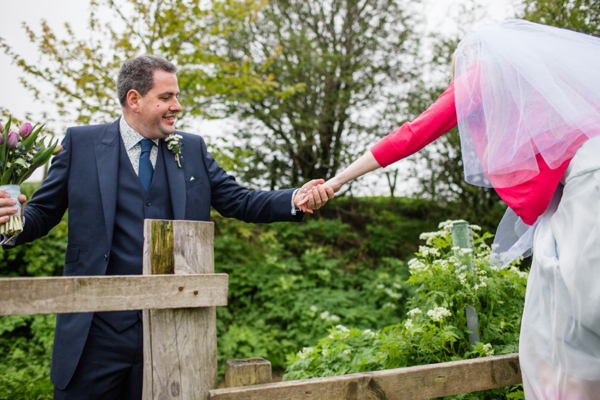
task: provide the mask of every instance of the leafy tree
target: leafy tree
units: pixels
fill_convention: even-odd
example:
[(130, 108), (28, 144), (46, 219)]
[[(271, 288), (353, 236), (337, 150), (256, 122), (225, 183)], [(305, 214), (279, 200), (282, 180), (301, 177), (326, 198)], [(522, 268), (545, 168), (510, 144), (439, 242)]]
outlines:
[(285, 87), (302, 88), (288, 96), (281, 96), (278, 91), (272, 91), (263, 96), (249, 97), (242, 95), (228, 107), (245, 121), (238, 134), (247, 148), (252, 150), (251, 162), (245, 170), (246, 181), (261, 181), (274, 187), (284, 184), (295, 184), (312, 177), (330, 177), (351, 158), (365, 149), (365, 141), (372, 141), (381, 118), (373, 118), (384, 105), (389, 88), (398, 88), (414, 78), (414, 58), (419, 41), (414, 31), (415, 21), (409, 8), (413, 0), (355, 0), (305, 1), (273, 0), (252, 19), (245, 20), (227, 39), (230, 59), (238, 62), (246, 58), (258, 60), (267, 59), (272, 49), (277, 48), (280, 55), (264, 70)]
[(568, 29), (596, 36), (600, 36), (600, 3), (595, 0), (523, 0), (524, 9), (523, 18), (532, 21)]
[[(258, 62), (248, 58), (233, 60), (227, 57), (227, 49), (222, 46), (242, 22), (253, 18), (263, 5), (258, 1), (212, 0), (208, 2), (196, 0), (91, 0), (87, 37), (82, 37), (72, 30), (70, 24), (65, 24), (66, 37), (60, 38), (48, 23), (42, 19), (39, 32), (31, 25), (24, 22), (23, 27), (37, 48), (40, 57), (37, 62), (30, 62), (4, 39), (0, 37), (0, 47), (22, 70), (21, 82), (38, 99), (58, 105), (61, 119), (74, 117), (77, 124), (103, 123), (111, 121), (120, 115), (120, 108), (116, 96), (116, 75), (122, 62), (138, 55), (152, 54), (164, 57), (179, 66), (180, 98), (184, 106), (181, 125), (190, 124), (192, 118), (199, 116), (209, 118), (222, 115), (222, 104), (234, 99), (256, 96), (269, 91), (276, 95), (293, 92), (294, 88), (283, 88), (265, 69), (276, 55), (275, 49), (265, 50), (265, 58)], [(244, 154), (235, 151), (229, 158), (219, 160), (232, 167)], [(107, 9), (110, 15), (108, 19), (100, 17)], [(48, 85), (52, 88), (47, 92), (39, 89)], [(44, 121), (53, 121), (46, 115)]]

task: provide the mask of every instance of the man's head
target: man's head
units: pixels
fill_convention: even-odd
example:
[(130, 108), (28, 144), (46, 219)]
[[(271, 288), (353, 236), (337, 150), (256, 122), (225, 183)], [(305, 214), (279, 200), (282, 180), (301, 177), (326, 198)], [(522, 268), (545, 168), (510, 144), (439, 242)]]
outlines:
[(117, 87), (117, 92), (127, 123), (140, 134), (151, 139), (161, 139), (174, 132), (175, 117), (181, 109), (178, 99), (179, 91), (176, 74), (176, 67), (171, 63), (158, 57), (146, 55), (130, 59), (123, 64), (118, 74)]

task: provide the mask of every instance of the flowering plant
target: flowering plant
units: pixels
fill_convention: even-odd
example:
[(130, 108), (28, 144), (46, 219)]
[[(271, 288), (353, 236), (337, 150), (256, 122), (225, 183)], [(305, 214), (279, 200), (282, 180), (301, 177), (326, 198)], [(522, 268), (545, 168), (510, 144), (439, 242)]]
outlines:
[[(11, 131), (12, 120), (10, 116), (5, 128), (0, 122), (0, 189), (7, 191), (12, 196), (19, 196), (19, 185), (28, 178), (39, 167), (45, 164), (56, 151), (60, 151), (61, 147), (58, 145), (58, 141), (45, 143), (46, 138), (40, 135), (43, 125), (32, 126), (29, 122), (22, 123), (17, 131)], [(20, 213), (20, 205), (17, 201), (18, 212), (10, 217), (9, 221), (0, 228), (0, 234), (8, 236), (22, 232), (22, 223)]]
[[(528, 273), (519, 269), (520, 258), (506, 268), (498, 268), (489, 263), (491, 248), (487, 243), (494, 236), (489, 233), (478, 234), (481, 228), (475, 225), (470, 225), (474, 239), (474, 249), (460, 249), (453, 245), (451, 231), (453, 223), (465, 221), (446, 221), (439, 224), (439, 231), (422, 233), (420, 237), (425, 243), (411, 260), (404, 264), (410, 274), (407, 283), (413, 286), (411, 297), (407, 301), (408, 310), (403, 321), (380, 330), (366, 330), (338, 325), (329, 330), (329, 336), (323, 338), (314, 346), (305, 348), (288, 358), (288, 367), (284, 379), (291, 380), (364, 372), (514, 353), (518, 351), (518, 340)], [(465, 309), (467, 305), (472, 305), (478, 313), (480, 341), (471, 347)], [(469, 399), (505, 398), (522, 398), (522, 393), (517, 387), (499, 389), (487, 393), (469, 394)], [(466, 398), (462, 394), (452, 399)], [(474, 267), (467, 268), (469, 260)]]
[(174, 155), (179, 168), (181, 168), (181, 164), (180, 159), (182, 158), (181, 153), (183, 146), (181, 142), (182, 136), (176, 133), (169, 135), (166, 139), (168, 148)]

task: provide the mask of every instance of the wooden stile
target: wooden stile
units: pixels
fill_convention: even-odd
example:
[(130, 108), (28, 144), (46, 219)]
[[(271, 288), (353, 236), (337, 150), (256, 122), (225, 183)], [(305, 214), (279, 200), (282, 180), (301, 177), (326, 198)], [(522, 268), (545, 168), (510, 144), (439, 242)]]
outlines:
[(211, 390), (209, 400), (361, 400), (381, 399), (386, 400), (425, 399), (504, 387), (521, 383), (522, 379), (517, 354), (492, 357), (388, 370), (331, 377), (274, 383), (234, 388), (217, 389)]
[[(217, 382), (216, 311), (215, 307), (169, 310), (144, 310), (144, 378), (143, 399), (206, 399), (210, 389), (215, 387)], [(199, 274), (209, 274), (214, 272), (213, 235), (213, 222), (146, 220), (144, 226), (144, 274), (172, 273), (176, 275)]]

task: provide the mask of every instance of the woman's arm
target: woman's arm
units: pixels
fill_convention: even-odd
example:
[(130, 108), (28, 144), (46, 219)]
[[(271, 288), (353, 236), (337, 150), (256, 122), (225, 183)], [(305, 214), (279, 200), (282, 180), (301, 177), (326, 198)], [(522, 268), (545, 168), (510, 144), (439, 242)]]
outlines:
[(342, 172), (326, 182), (324, 185), (329, 186), (336, 192), (346, 183), (381, 167), (373, 155), (372, 151), (368, 151), (355, 161)]
[(342, 185), (365, 174), (381, 167), (385, 167), (418, 151), (437, 138), (452, 128), (457, 125), (456, 111), (454, 99), (454, 85), (450, 84), (444, 93), (424, 112), (412, 122), (407, 122), (384, 138), (342, 172), (324, 184), (331, 187), (334, 191), (338, 191)]

